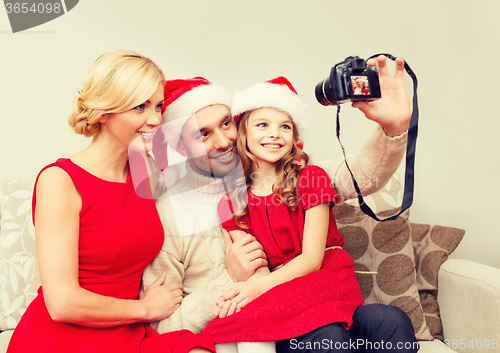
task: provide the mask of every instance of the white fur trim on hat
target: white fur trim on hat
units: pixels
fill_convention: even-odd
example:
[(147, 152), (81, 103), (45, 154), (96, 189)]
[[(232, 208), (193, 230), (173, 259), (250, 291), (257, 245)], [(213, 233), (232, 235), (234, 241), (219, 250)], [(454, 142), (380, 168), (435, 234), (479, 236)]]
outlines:
[(221, 104), (230, 108), (232, 100), (231, 94), (223, 87), (216, 85), (211, 84), (207, 85), (201, 85), (186, 92), (168, 106), (163, 114), (163, 122), (169, 122), (181, 118), (193, 115), (198, 111), (204, 108), (212, 105)]
[(245, 112), (260, 108), (274, 108), (285, 112), (291, 117), (298, 131), (298, 142), (303, 142), (307, 131), (310, 126), (310, 115), (306, 105), (299, 96), (289, 89), (288, 86), (265, 82), (255, 84), (244, 90), (236, 92), (233, 97), (233, 101), (231, 110), (231, 114), (235, 117)]

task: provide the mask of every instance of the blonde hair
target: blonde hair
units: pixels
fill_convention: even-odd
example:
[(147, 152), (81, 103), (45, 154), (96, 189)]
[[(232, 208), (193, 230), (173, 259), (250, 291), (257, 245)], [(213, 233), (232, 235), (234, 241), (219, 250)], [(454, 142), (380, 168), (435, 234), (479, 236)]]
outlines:
[(100, 132), (100, 126), (99, 119), (105, 114), (123, 112), (147, 101), (157, 90), (160, 83), (163, 87), (165, 80), (163, 72), (152, 60), (133, 51), (119, 50), (113, 50), (103, 54), (95, 61), (87, 75), (83, 87), (78, 91), (78, 95), (73, 102), (72, 110), (69, 116), (68, 123), (78, 134), (82, 134), (86, 137), (94, 136)]
[[(294, 210), (297, 208), (297, 195), (296, 191), (297, 187), (299, 174), (307, 165), (309, 161), (309, 156), (297, 146), (298, 132), (293, 122), (293, 145), (289, 153), (276, 163), (276, 169), (278, 176), (277, 180), (272, 187), (273, 192), (278, 198), (281, 201), (287, 205), (289, 209)], [(248, 207), (246, 203), (247, 190), (251, 187), (252, 182), (253, 164), (256, 160), (248, 147), (246, 138), (248, 121), (252, 111), (248, 111), (242, 114), (238, 123), (237, 144), (237, 152), (240, 159), (245, 178), (241, 178), (237, 180), (233, 188), (234, 191), (229, 201), (233, 210), (233, 216), (238, 226), (245, 228), (249, 228), (242, 220), (243, 215), (248, 214)]]

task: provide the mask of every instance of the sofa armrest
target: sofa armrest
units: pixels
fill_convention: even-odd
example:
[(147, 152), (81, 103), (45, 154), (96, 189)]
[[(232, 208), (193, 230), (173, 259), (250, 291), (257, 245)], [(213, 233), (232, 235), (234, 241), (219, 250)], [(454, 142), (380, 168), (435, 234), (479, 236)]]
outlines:
[(4, 331), (0, 331), (0, 353), (4, 353), (6, 352), (11, 338), (14, 331), (15, 330), (8, 330)]
[(439, 290), (437, 300), (439, 304), (445, 342), (458, 352), (469, 353), (475, 353), (479, 351), (500, 351), (500, 269), (466, 260), (449, 259), (441, 266), (438, 277), (438, 286)]

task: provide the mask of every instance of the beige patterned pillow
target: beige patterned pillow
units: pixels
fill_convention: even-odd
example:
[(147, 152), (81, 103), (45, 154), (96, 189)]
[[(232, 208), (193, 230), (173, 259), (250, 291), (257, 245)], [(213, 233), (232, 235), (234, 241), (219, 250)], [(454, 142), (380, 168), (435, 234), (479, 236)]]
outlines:
[(432, 335), (438, 339), (443, 340), (441, 322), (437, 300), (436, 300), (438, 291), (437, 282), (439, 269), (441, 265), (456, 248), (464, 236), (465, 231), (461, 229), (443, 226), (411, 223), (412, 239), (416, 254), (416, 272), (417, 286), (427, 325)]
[(36, 252), (34, 229), (31, 216), (32, 183), (27, 183), (12, 181), (3, 184), (0, 190), (0, 210), (1, 214), (0, 221), (0, 297), (1, 301), (0, 330), (12, 329), (16, 326), (29, 303), (35, 298), (37, 290), (40, 285)]
[[(344, 203), (333, 208), (339, 230), (345, 241), (345, 248), (354, 260), (357, 279), (366, 304), (373, 303), (379, 303), (397, 306), (403, 310), (411, 319), (418, 340), (428, 340), (433, 339), (426, 324), (416, 283), (415, 258), (408, 215), (408, 209), (394, 221), (378, 222), (366, 215), (357, 207)], [(396, 213), (398, 209), (378, 213), (378, 218), (385, 218)]]

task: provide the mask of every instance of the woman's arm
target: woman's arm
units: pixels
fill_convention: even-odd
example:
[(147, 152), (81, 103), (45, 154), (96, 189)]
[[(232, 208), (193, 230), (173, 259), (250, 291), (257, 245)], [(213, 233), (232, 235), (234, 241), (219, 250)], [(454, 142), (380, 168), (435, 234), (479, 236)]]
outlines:
[(51, 167), (41, 173), (37, 183), (35, 216), (36, 224), (35, 230), (39, 268), (46, 306), (50, 315), (55, 321), (59, 321), (93, 327), (107, 327), (137, 322), (158, 320), (167, 316), (174, 306), (182, 301), (182, 293), (180, 285), (162, 286), (165, 276), (161, 276), (145, 293), (141, 300), (125, 300), (99, 295), (91, 292), (80, 287), (78, 280), (79, 249), (79, 215), (82, 205), (81, 198), (72, 180), (65, 171), (57, 167)]
[(225, 289), (222, 296), (224, 300), (230, 299), (242, 308), (247, 304), (268, 290), (275, 286), (293, 279), (316, 271), (321, 268), (325, 250), (329, 223), (330, 209), (328, 203), (322, 203), (307, 210), (305, 214), (305, 222), (303, 236), (303, 242), (302, 253), (279, 269), (256, 280), (251, 280), (237, 283), (232, 286)]

